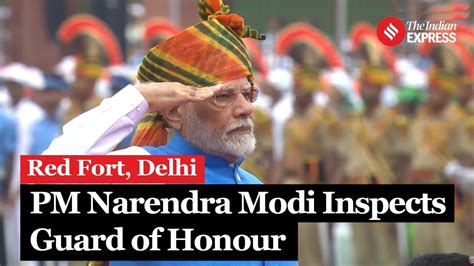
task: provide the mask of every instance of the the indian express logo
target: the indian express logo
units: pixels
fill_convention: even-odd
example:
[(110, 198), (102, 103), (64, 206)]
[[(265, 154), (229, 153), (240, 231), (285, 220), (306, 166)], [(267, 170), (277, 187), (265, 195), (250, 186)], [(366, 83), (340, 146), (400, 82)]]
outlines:
[(451, 23), (444, 21), (439, 21), (435, 22), (431, 21), (419, 21), (413, 20), (404, 22), (400, 19), (395, 17), (387, 17), (380, 22), (377, 27), (377, 34), (379, 41), (388, 46), (395, 46), (401, 43), (406, 38), (406, 43), (452, 43), (456, 42), (456, 23)]

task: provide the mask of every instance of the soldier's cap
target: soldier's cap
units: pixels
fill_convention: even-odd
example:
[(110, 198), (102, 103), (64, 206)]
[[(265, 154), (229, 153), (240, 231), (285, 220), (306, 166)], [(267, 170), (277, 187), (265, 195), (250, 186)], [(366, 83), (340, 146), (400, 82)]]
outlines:
[(90, 59), (84, 58), (79, 58), (77, 63), (75, 67), (75, 74), (76, 78), (86, 78), (96, 80), (101, 78), (104, 74), (104, 69), (102, 65), (95, 61)]
[(439, 68), (434, 67), (432, 68), (431, 68), (428, 75), (429, 77), (429, 88), (434, 89), (440, 89), (448, 93), (449, 94), (454, 94), (461, 84), (458, 76), (454, 74)]
[(294, 85), (297, 90), (301, 90), (301, 91), (309, 93), (314, 92), (321, 89), (321, 85), (320, 76), (319, 72), (316, 69), (308, 67), (300, 66), (295, 66), (293, 73), (294, 77)]
[(388, 68), (380, 66), (370, 65), (367, 64), (362, 67), (361, 74), (361, 81), (366, 84), (376, 86), (384, 86), (389, 84), (392, 82), (393, 78), (391, 71)]

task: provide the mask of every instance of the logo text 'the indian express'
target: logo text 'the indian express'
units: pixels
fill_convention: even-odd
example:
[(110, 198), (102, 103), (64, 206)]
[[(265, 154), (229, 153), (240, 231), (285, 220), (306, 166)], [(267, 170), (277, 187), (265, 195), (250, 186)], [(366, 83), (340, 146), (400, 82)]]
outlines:
[(401, 19), (394, 17), (387, 17), (380, 22), (377, 27), (377, 35), (379, 40), (384, 44), (388, 46), (394, 46), (400, 44), (405, 38), (407, 43), (456, 43), (456, 30), (457, 24), (444, 21), (425, 21), (409, 20), (404, 23)]

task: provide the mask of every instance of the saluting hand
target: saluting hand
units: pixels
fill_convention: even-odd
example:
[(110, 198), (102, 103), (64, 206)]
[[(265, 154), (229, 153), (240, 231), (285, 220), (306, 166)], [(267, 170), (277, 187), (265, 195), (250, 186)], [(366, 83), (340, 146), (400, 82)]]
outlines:
[(151, 82), (147, 83), (142, 83), (134, 85), (143, 96), (148, 103), (150, 112), (160, 111), (190, 102), (204, 101), (211, 98), (225, 89), (221, 84), (207, 87), (199, 88), (184, 85), (177, 82)]

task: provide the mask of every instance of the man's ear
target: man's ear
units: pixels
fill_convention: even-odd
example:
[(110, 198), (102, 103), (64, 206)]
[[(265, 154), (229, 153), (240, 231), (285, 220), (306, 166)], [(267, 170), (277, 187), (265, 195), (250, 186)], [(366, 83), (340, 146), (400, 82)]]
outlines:
[(182, 123), (184, 115), (185, 109), (185, 105), (175, 107), (171, 108), (161, 111), (161, 114), (166, 121), (167, 124), (172, 128), (179, 131), (182, 127)]

